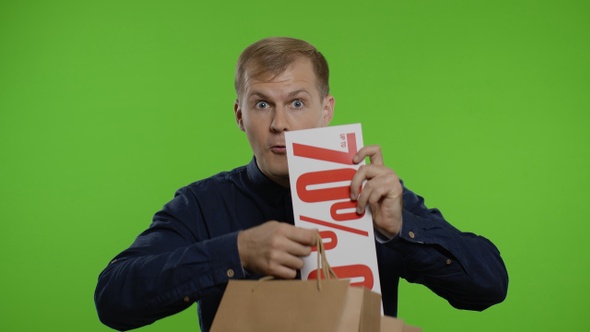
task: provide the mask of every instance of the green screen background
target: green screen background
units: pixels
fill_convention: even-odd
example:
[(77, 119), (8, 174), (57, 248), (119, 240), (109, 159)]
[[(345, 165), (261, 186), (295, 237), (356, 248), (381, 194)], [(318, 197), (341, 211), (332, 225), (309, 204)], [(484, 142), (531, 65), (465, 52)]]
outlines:
[[(439, 208), (456, 227), (484, 235), (494, 241), (501, 251), (511, 278), (506, 301), (481, 313), (456, 310), (422, 286), (401, 282), (399, 317), (428, 331), (544, 331), (583, 330), (587, 323), (590, 260), (587, 240), (588, 226), (590, 115), (590, 7), (586, 1), (334, 1), (260, 2), (139, 1), (0, 1), (0, 206), (2, 225), (0, 291), (0, 331), (108, 331), (97, 319), (92, 297), (98, 274), (114, 255), (129, 245), (138, 233), (147, 227), (154, 212), (171, 199), (175, 190), (193, 181), (247, 163), (252, 156), (244, 134), (238, 130), (233, 118), (233, 66), (241, 50), (252, 42), (270, 35), (286, 35), (309, 40), (323, 52), (332, 67), (331, 87), (337, 103), (333, 124), (362, 123), (365, 143), (382, 145), (386, 163), (397, 171), (409, 188), (426, 197), (427, 205)], [(144, 331), (197, 331), (196, 304), (192, 308), (139, 330)]]

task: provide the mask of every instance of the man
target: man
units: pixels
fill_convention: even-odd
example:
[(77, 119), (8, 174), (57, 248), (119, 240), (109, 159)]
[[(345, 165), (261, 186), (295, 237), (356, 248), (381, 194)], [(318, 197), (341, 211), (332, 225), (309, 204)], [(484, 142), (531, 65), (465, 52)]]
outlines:
[[(327, 126), (333, 117), (335, 99), (329, 94), (328, 67), (324, 57), (312, 45), (300, 40), (289, 38), (268, 38), (257, 42), (245, 49), (238, 60), (235, 82), (237, 97), (234, 106), (235, 118), (240, 129), (245, 132), (255, 157), (248, 165), (194, 183), (179, 190), (173, 199), (156, 214), (150, 227), (139, 236), (131, 246), (116, 257), (100, 275), (95, 295), (95, 300), (100, 319), (110, 327), (123, 330), (139, 327), (187, 308), (194, 302), (198, 301), (201, 330), (209, 330), (226, 285), (230, 279), (256, 279), (266, 275), (288, 279), (295, 278), (303, 263), (301, 258), (310, 254), (317, 231), (294, 227), (284, 135), (285, 131)], [(506, 296), (508, 279), (506, 270), (498, 251), (488, 239), (469, 233), (462, 233), (445, 221), (438, 210), (425, 208), (422, 198), (405, 188), (393, 170), (385, 166), (379, 146), (365, 146), (354, 156), (353, 162), (358, 163), (368, 157), (371, 162), (358, 170), (351, 182), (351, 199), (356, 201), (358, 214), (370, 207), (376, 232), (376, 242), (384, 309), (386, 314), (395, 316), (397, 311), (397, 290), (399, 277), (426, 285), (457, 308), (482, 310), (503, 300)], [(366, 180), (361, 194), (358, 190)]]

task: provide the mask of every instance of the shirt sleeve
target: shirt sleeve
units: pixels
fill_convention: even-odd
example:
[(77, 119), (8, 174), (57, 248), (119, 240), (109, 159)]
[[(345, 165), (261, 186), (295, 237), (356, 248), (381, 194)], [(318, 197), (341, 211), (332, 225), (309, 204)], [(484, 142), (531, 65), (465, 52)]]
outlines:
[(210, 238), (197, 202), (181, 189), (172, 201), (154, 216), (153, 221), (148, 230), (139, 235), (131, 246), (113, 259), (100, 275), (95, 293), (95, 301), (99, 317), (104, 324), (118, 330), (126, 330), (150, 324), (159, 319), (185, 309), (197, 300), (209, 294), (221, 291), (230, 279), (245, 278), (237, 248), (237, 230), (218, 237)]
[(499, 252), (492, 242), (485, 238), (471, 233), (461, 232), (446, 221), (439, 210), (426, 208), (423, 198), (404, 187), (402, 220), (403, 224), (401, 232), (391, 240), (384, 242), (382, 237), (380, 242), (389, 247), (401, 253), (403, 257), (403, 266), (402, 277), (411, 282), (423, 284), (440, 296), (444, 298), (453, 306), (461, 309), (482, 310), (492, 305), (503, 301), (507, 293), (508, 279), (507, 271)]

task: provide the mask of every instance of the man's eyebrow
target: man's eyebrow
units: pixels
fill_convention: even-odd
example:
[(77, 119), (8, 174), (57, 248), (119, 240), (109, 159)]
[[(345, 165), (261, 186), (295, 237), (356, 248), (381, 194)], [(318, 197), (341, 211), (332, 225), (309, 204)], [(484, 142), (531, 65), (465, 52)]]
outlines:
[[(248, 99), (254, 98), (266, 100), (270, 98), (269, 97), (263, 93), (259, 91), (253, 91), (252, 93), (248, 94)], [(288, 95), (289, 98), (292, 98), (298, 95), (303, 94), (311, 95), (307, 89), (300, 89), (290, 92)]]
[(267, 96), (261, 92), (256, 91), (254, 92), (253, 92), (248, 95), (248, 99), (254, 98), (266, 100), (267, 99), (269, 99), (268, 96)]
[(306, 89), (299, 89), (294, 91), (293, 91), (289, 93), (289, 97), (293, 97), (302, 93), (304, 94), (311, 95)]

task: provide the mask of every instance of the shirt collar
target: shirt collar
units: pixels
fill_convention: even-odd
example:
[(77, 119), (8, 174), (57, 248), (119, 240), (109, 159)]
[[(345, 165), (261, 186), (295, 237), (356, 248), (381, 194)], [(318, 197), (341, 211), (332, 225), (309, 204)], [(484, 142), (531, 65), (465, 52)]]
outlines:
[(285, 188), (274, 182), (261, 172), (257, 165), (255, 156), (247, 166), (247, 173), (249, 179), (262, 197), (270, 202), (274, 204), (280, 204), (285, 198), (286, 194), (290, 200), (290, 189)]

